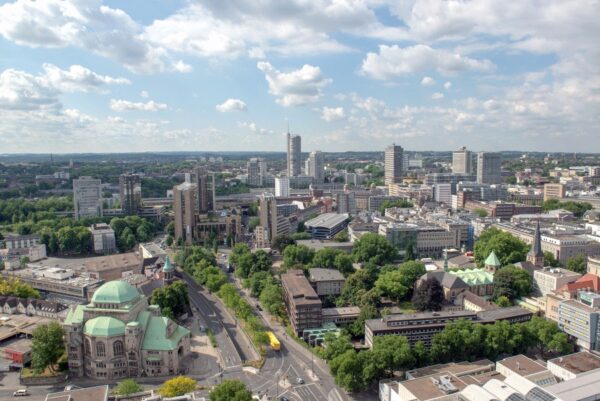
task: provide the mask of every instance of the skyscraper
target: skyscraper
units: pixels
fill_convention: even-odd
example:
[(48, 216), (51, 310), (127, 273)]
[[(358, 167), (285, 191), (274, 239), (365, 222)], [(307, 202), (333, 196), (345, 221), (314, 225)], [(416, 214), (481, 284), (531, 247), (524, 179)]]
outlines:
[(309, 154), (308, 160), (307, 158), (306, 163), (305, 169), (306, 171), (306, 175), (313, 177), (315, 183), (319, 184), (324, 182), (324, 159), (322, 151), (314, 151)]
[(190, 244), (193, 242), (194, 234), (193, 232), (194, 228), (195, 210), (197, 206), (197, 185), (194, 183), (185, 182), (179, 185), (178, 185), (173, 188), (173, 206), (175, 230), (175, 240), (179, 240), (181, 238), (186, 244)]
[(462, 174), (471, 174), (472, 170), (472, 153), (464, 146), (458, 150), (453, 152), (452, 159), (452, 172)]
[(260, 225), (262, 228), (265, 242), (271, 243), (274, 238), (281, 235), (287, 235), (290, 231), (290, 222), (288, 218), (278, 215), (277, 204), (275, 196), (271, 193), (264, 193), (259, 197), (260, 221)]
[(73, 189), (74, 215), (76, 219), (87, 217), (101, 217), (103, 214), (101, 180), (92, 178), (87, 176), (83, 176), (78, 179), (73, 179)]
[(120, 175), (119, 179), (120, 195), (121, 209), (124, 215), (135, 215), (141, 206), (142, 193), (141, 190), (141, 180), (139, 175), (128, 173)]
[(287, 173), (289, 177), (296, 176), (300, 175), (301, 171), (301, 137), (298, 135), (291, 135), (288, 131), (287, 136)]
[(484, 184), (499, 184), (502, 182), (501, 175), (501, 156), (499, 153), (481, 152), (477, 156), (477, 182)]
[(276, 177), (275, 180), (275, 196), (278, 197), (286, 197), (290, 196), (290, 181), (288, 177)]
[(196, 198), (197, 202), (196, 210), (200, 213), (203, 214), (211, 213), (215, 211), (215, 180), (214, 173), (208, 172), (206, 168), (202, 166), (194, 168), (194, 175), (197, 192)]
[(403, 147), (393, 144), (385, 150), (384, 162), (385, 166), (385, 185), (396, 183), (401, 183), (403, 178)]
[(266, 174), (266, 161), (262, 158), (250, 158), (247, 164), (248, 185), (253, 186), (262, 186), (264, 182), (264, 177)]

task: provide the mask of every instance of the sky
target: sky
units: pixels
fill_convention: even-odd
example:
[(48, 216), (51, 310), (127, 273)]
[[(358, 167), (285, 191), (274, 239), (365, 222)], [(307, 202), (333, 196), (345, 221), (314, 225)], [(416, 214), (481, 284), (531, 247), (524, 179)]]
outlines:
[(393, 142), (409, 150), (454, 150), (464, 145), (473, 150), (499, 151), (600, 152), (600, 0), (467, 0), (205, 0), (201, 1), (155, 0), (101, 1), (92, 0), (0, 1), (0, 153), (51, 153), (175, 151), (285, 151), (285, 130), (302, 136), (302, 151), (380, 151)]

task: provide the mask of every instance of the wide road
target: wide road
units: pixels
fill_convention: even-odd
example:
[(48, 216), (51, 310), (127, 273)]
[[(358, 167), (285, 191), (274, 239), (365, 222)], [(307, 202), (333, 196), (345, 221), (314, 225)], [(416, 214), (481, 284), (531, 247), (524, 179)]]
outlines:
[(236, 323), (231, 321), (231, 318), (220, 309), (221, 305), (213, 299), (209, 299), (209, 294), (201, 287), (185, 272), (181, 272), (181, 279), (187, 283), (189, 296), (191, 303), (200, 311), (200, 317), (205, 323), (207, 328), (211, 330), (217, 343), (217, 349), (221, 356), (224, 369), (242, 366), (242, 358), (247, 357), (243, 352), (242, 345), (235, 343), (230, 333), (236, 330)]

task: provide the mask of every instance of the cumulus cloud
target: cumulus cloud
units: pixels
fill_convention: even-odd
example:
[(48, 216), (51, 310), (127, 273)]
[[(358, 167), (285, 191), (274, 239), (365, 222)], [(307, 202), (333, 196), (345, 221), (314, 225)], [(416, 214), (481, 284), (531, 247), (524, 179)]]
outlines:
[(255, 134), (259, 134), (262, 135), (271, 133), (272, 135), (273, 131), (268, 129), (258, 127), (258, 125), (254, 122), (247, 122), (243, 121), (245, 122), (239, 122), (237, 123), (238, 127), (246, 129)]
[(51, 64), (44, 64), (43, 68), (45, 72), (43, 79), (45, 79), (49, 85), (59, 90), (66, 92), (72, 92), (79, 91), (86, 92), (92, 90), (97, 90), (104, 85), (119, 84), (130, 84), (130, 80), (120, 77), (115, 78), (108, 76), (98, 74), (80, 65), (71, 65), (68, 70), (63, 70), (56, 66)]
[(257, 62), (257, 68), (263, 72), (268, 83), (269, 89), (269, 93), (277, 97), (277, 103), (286, 106), (296, 106), (316, 102), (321, 97), (323, 88), (331, 83), (331, 79), (328, 79), (323, 76), (318, 66), (306, 65), (299, 69), (288, 72), (282, 72), (277, 70), (268, 62)]
[(226, 112), (241, 111), (246, 111), (247, 107), (246, 103), (239, 99), (230, 98), (221, 104), (216, 105), (216, 110), (222, 113)]
[(148, 98), (149, 96), (149, 92), (145, 90), (143, 90), (140, 92), (140, 96), (143, 98)]
[(188, 73), (192, 71), (193, 69), (192, 65), (187, 64), (181, 60), (178, 60), (178, 61), (172, 64), (172, 66), (173, 70), (179, 72), (184, 73)]
[(443, 86), (444, 86), (444, 89), (449, 90), (451, 88), (452, 84), (450, 81), (446, 81), (448, 82), (445, 82)]
[(158, 103), (151, 100), (147, 102), (135, 102), (119, 99), (110, 99), (110, 109), (120, 112), (127, 111), (149, 111), (154, 112), (159, 110), (163, 110), (168, 108), (167, 104), (162, 103)]
[(421, 81), (421, 85), (426, 86), (431, 86), (435, 84), (436, 83), (434, 79), (428, 76), (424, 76)]
[(454, 73), (467, 70), (482, 71), (490, 71), (495, 66), (488, 60), (478, 60), (463, 56), (445, 49), (436, 49), (426, 45), (420, 44), (403, 48), (396, 45), (390, 46), (380, 44), (378, 53), (368, 53), (362, 64), (361, 71), (366, 75), (375, 79), (383, 80), (414, 73), (421, 71), (434, 70), (444, 74)]
[(0, 109), (19, 110), (58, 109), (62, 107), (58, 99), (59, 90), (51, 86), (41, 77), (30, 74), (23, 71), (12, 69), (8, 69), (0, 73)]
[(444, 94), (440, 92), (436, 92), (430, 97), (434, 100), (439, 100), (444, 98)]
[(343, 107), (323, 107), (321, 115), (321, 119), (325, 121), (330, 122), (341, 120), (345, 118), (346, 117), (345, 112)]

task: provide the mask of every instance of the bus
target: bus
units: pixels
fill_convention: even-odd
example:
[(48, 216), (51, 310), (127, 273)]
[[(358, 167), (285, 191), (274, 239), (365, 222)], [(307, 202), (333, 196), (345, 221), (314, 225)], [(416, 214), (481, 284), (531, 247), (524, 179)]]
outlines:
[(270, 344), (273, 350), (278, 351), (280, 350), (280, 343), (278, 339), (276, 337), (273, 332), (270, 331), (266, 333), (269, 339)]

